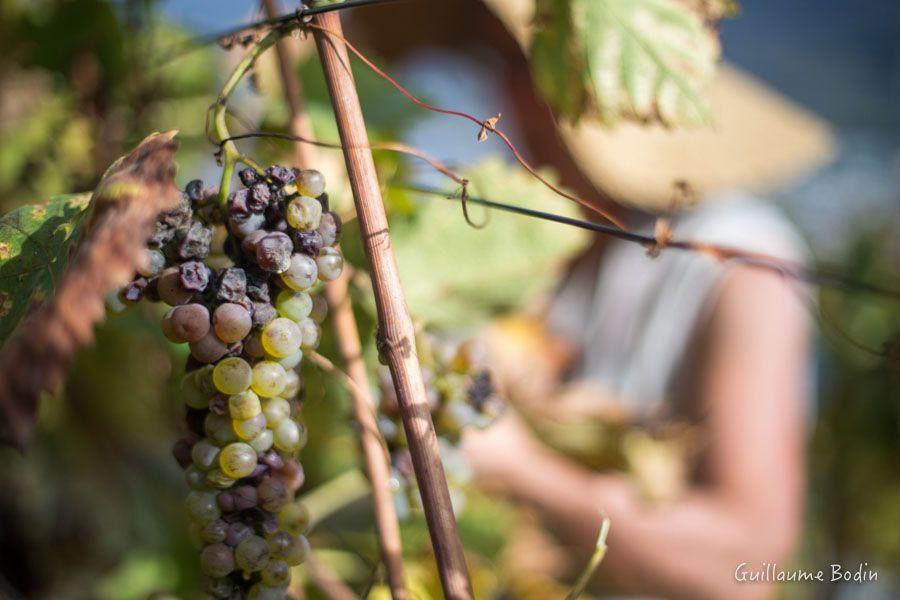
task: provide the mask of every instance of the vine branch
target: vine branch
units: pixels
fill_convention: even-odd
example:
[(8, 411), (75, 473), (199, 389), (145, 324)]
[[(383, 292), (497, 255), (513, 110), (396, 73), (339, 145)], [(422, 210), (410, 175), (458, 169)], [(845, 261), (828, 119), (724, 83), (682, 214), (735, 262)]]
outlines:
[(324, 14), (313, 17), (314, 34), (338, 127), (364, 244), (379, 317), (380, 344), (391, 371), (399, 404), (445, 596), (451, 600), (469, 599), (473, 596), (437, 443), (437, 438), (428, 407), (423, 379), (415, 350), (415, 333), (403, 293), (389, 232), (388, 225), (371, 151), (360, 147), (369, 141), (345, 46), (324, 34), (322, 29), (340, 33), (341, 23), (336, 14)]

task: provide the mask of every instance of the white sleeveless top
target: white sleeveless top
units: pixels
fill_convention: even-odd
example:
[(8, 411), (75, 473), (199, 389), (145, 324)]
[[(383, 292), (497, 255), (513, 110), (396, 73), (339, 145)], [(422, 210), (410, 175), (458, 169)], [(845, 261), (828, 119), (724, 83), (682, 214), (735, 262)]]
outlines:
[[(596, 262), (587, 261), (575, 268), (560, 288), (549, 309), (548, 322), (551, 328), (581, 350), (581, 358), (571, 377), (598, 387), (599, 392), (615, 398), (634, 416), (650, 416), (657, 413), (672, 395), (674, 382), (695, 330), (711, 310), (724, 275), (733, 265), (696, 253), (667, 248), (656, 258), (650, 257), (643, 246), (617, 240), (607, 249), (597, 274)], [(807, 255), (805, 243), (781, 212), (773, 206), (745, 193), (733, 192), (705, 203), (693, 210), (679, 215), (671, 224), (674, 237), (725, 245), (803, 263)], [(652, 235), (652, 222), (641, 232)]]

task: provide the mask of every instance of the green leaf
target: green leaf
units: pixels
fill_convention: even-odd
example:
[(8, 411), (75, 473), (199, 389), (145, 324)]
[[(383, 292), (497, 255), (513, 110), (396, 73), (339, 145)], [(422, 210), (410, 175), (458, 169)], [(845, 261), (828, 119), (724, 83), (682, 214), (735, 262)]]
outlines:
[(622, 118), (661, 122), (667, 125), (693, 125), (709, 122), (711, 115), (704, 93), (714, 73), (720, 50), (717, 36), (710, 25), (709, 16), (725, 12), (703, 13), (697, 7), (702, 3), (677, 0), (536, 0), (536, 28), (532, 46), (532, 66), (538, 86), (558, 113), (569, 120), (576, 121), (584, 114), (595, 116), (608, 125)]
[(52, 296), (56, 284), (68, 261), (68, 252), (70, 245), (77, 237), (76, 232), (79, 221), (89, 203), (91, 194), (86, 193), (57, 196), (42, 204), (22, 206), (0, 217), (0, 344), (6, 339), (26, 313), (30, 303)]
[[(429, 326), (455, 328), (475, 325), (499, 311), (520, 305), (535, 294), (551, 288), (568, 258), (587, 245), (590, 236), (587, 232), (562, 225), (498, 211), (493, 211), (484, 229), (476, 229), (465, 223), (459, 202), (430, 196), (414, 218), (396, 219), (391, 223), (393, 243), (407, 300), (414, 318), (424, 320)], [(579, 209), (575, 204), (556, 195), (520, 169), (494, 159), (485, 162), (465, 174), (471, 181), (470, 191), (473, 195), (577, 217)], [(469, 209), (472, 220), (477, 223), (485, 219), (485, 210), (470, 204)]]

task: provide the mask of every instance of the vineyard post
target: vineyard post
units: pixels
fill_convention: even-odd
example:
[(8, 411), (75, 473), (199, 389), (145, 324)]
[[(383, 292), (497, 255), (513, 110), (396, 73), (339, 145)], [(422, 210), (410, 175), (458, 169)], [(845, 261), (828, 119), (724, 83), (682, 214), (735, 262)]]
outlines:
[[(355, 417), (359, 426), (360, 443), (363, 453), (365, 467), (372, 489), (373, 506), (380, 550), (387, 574), (388, 582), (393, 600), (405, 600), (409, 597), (405, 585), (400, 529), (389, 481), (389, 465), (374, 413), (374, 403), (370, 393), (370, 385), (362, 355), (361, 345), (350, 298), (348, 294), (349, 266), (345, 266), (344, 272), (339, 279), (326, 285), (325, 297), (332, 315), (335, 337), (346, 372), (355, 385), (347, 387), (353, 400)], [(313, 141), (314, 135), (302, 88), (297, 78), (295, 55), (286, 36), (278, 42), (276, 47), (283, 92), (291, 117), (290, 130), (292, 135)], [(317, 157), (315, 146), (297, 140), (294, 145), (299, 166), (310, 168), (315, 164)], [(264, 8), (268, 18), (276, 18), (279, 14), (277, 0), (264, 0)]]
[(330, 13), (313, 17), (315, 39), (331, 99), (355, 202), (359, 224), (369, 266), (379, 318), (378, 349), (388, 363), (394, 383), (419, 489), (445, 596), (452, 600), (472, 598), (472, 590), (438, 447), (416, 351), (414, 330), (402, 289), (382, 198), (346, 48), (340, 40), (329, 38), (329, 31), (342, 36), (340, 18)]

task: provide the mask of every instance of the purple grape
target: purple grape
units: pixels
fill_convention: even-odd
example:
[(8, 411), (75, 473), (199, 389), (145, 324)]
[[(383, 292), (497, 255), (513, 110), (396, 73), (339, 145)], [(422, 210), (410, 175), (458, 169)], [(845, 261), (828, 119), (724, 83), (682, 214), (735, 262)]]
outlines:
[(265, 217), (261, 214), (255, 213), (251, 213), (245, 216), (234, 216), (229, 219), (229, 225), (230, 229), (237, 237), (241, 238), (245, 237), (254, 231), (258, 230), (265, 225)]
[(323, 239), (320, 233), (315, 231), (294, 231), (293, 236), (294, 243), (297, 251), (312, 257), (316, 257), (324, 245)]
[(224, 577), (234, 571), (235, 565), (235, 558), (233, 549), (224, 544), (219, 543), (206, 546), (201, 552), (200, 559), (201, 569), (208, 575), (212, 577)]
[(250, 485), (242, 485), (233, 489), (232, 493), (234, 500), (234, 510), (238, 511), (247, 510), (257, 506), (258, 502), (258, 496), (257, 489)]
[(227, 202), (229, 216), (234, 217), (246, 217), (252, 212), (249, 207), (250, 191), (246, 189), (233, 191), (228, 197)]
[(272, 181), (280, 186), (287, 185), (294, 182), (298, 174), (292, 170), (282, 166), (271, 166), (266, 169), (266, 173)]
[(221, 394), (217, 394), (209, 401), (209, 410), (214, 413), (223, 416), (229, 414), (228, 398)]
[(277, 317), (277, 311), (269, 302), (253, 302), (252, 320), (253, 326), (259, 326), (266, 325)]
[(219, 493), (216, 498), (217, 504), (222, 513), (230, 513), (235, 510), (234, 506), (235, 504), (233, 492), (230, 489)]
[(210, 328), (210, 322), (209, 313), (206, 307), (197, 303), (175, 306), (163, 317), (162, 329), (167, 338), (176, 343), (193, 342), (198, 342), (206, 336)]
[(158, 222), (173, 230), (185, 228), (189, 226), (193, 218), (191, 205), (186, 196), (183, 196), (177, 207), (173, 208), (172, 210), (161, 213)]
[(275, 232), (267, 235), (259, 241), (256, 247), (256, 260), (260, 268), (268, 272), (277, 273), (283, 272), (289, 268), (293, 245), (290, 238), (286, 234), (279, 232)]
[(236, 302), (244, 298), (246, 294), (246, 275), (243, 269), (234, 267), (224, 269), (219, 276), (216, 294), (216, 298), (223, 302)]
[(239, 520), (230, 524), (226, 533), (225, 543), (229, 546), (234, 547), (238, 545), (242, 541), (254, 533), (253, 532), (252, 528)]
[(250, 168), (244, 168), (239, 173), (239, 177), (243, 185), (248, 188), (260, 181), (260, 176), (254, 169)]
[(270, 276), (267, 272), (256, 269), (245, 269), (245, 273), (247, 278), (247, 297), (256, 302), (270, 302), (270, 290), (268, 281)]
[(180, 269), (177, 267), (168, 267), (157, 279), (156, 288), (159, 295), (162, 300), (171, 306), (187, 304), (193, 296), (194, 292), (184, 288), (181, 283)]
[(138, 302), (143, 298), (148, 287), (148, 281), (142, 277), (138, 277), (138, 278), (128, 283), (122, 290), (122, 298), (129, 302)]
[(201, 533), (201, 536), (205, 542), (213, 544), (218, 543), (222, 543), (226, 538), (228, 528), (228, 524), (220, 519), (206, 523)]
[(222, 303), (214, 312), (212, 317), (213, 327), (218, 338), (224, 342), (229, 343), (239, 342), (249, 333), (252, 326), (251, 314), (243, 306), (233, 303)]
[(266, 230), (258, 229), (251, 232), (245, 236), (241, 242), (241, 250), (247, 255), (255, 258), (256, 250), (258, 244), (268, 233)]
[(260, 506), (264, 509), (271, 512), (277, 512), (290, 501), (290, 495), (284, 483), (280, 478), (271, 476), (266, 478), (258, 485), (257, 492)]
[(180, 242), (178, 250), (178, 256), (182, 259), (195, 259), (202, 260), (208, 256), (212, 239), (212, 229), (199, 221), (194, 221)]
[(250, 209), (255, 212), (263, 212), (269, 205), (271, 198), (271, 193), (268, 186), (264, 183), (258, 183), (252, 186), (247, 204)]
[(192, 464), (191, 449), (193, 444), (191, 442), (188, 438), (180, 438), (174, 445), (172, 450), (174, 458), (181, 468), (185, 469)]
[(204, 263), (197, 261), (189, 261), (179, 265), (179, 282), (184, 289), (195, 292), (201, 292), (206, 289), (210, 278), (210, 270)]
[(190, 201), (195, 203), (202, 200), (203, 184), (202, 180), (196, 179), (188, 183), (185, 188), (185, 193)]
[(260, 455), (260, 461), (267, 465), (272, 469), (277, 471), (284, 467), (284, 462), (280, 455), (275, 450), (270, 450)]
[(203, 363), (214, 363), (225, 355), (228, 351), (228, 347), (216, 337), (215, 332), (211, 329), (200, 341), (190, 343), (190, 348), (191, 354), (194, 358)]

